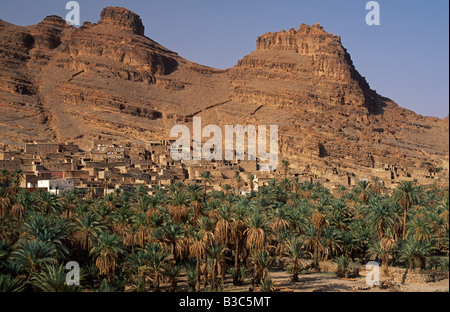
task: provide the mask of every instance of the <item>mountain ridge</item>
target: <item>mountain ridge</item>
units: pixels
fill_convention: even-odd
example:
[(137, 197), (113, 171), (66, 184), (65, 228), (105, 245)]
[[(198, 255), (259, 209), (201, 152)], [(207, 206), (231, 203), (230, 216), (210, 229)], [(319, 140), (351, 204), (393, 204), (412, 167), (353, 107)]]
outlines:
[(0, 103), (5, 113), (0, 117), (1, 145), (8, 147), (18, 147), (35, 139), (77, 143), (86, 149), (97, 136), (109, 137), (121, 142), (134, 142), (144, 145), (147, 140), (168, 138), (172, 126), (181, 123), (191, 125), (193, 115), (202, 117), (206, 124), (278, 124), (280, 129), (280, 157), (291, 159), (295, 170), (314, 175), (320, 175), (330, 167), (342, 174), (366, 174), (391, 166), (402, 168), (410, 175), (427, 176), (442, 167), (448, 171), (448, 120), (422, 116), (399, 106), (393, 101), (377, 94), (355, 67), (339, 36), (329, 34), (318, 24), (310, 26), (303, 24), (298, 29), (264, 34), (257, 38), (256, 50), (243, 58), (232, 68), (221, 70), (192, 62), (145, 36), (145, 27), (138, 15), (124, 8), (108, 7), (103, 10), (98, 23), (85, 22), (80, 28), (67, 25), (61, 17), (49, 16), (36, 25), (21, 27), (0, 21)]

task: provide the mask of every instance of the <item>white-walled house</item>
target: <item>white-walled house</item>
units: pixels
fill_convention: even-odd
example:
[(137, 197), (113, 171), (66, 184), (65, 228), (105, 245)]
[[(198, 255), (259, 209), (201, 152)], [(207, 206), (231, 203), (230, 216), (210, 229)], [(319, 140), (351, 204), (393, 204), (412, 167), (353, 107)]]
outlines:
[(42, 180), (38, 181), (38, 188), (46, 188), (48, 192), (54, 194), (58, 195), (62, 192), (69, 190), (74, 189), (74, 182), (73, 180), (65, 179), (61, 179), (57, 180)]

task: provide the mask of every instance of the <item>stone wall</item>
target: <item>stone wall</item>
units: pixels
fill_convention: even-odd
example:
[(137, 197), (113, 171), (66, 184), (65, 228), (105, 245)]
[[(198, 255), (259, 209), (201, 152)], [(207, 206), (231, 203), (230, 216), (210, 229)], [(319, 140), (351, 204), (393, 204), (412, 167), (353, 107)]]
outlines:
[(393, 268), (389, 268), (391, 276), (395, 282), (404, 284), (417, 283), (426, 283), (435, 282), (449, 278), (449, 272), (433, 270), (424, 271), (416, 270), (410, 271), (409, 269)]

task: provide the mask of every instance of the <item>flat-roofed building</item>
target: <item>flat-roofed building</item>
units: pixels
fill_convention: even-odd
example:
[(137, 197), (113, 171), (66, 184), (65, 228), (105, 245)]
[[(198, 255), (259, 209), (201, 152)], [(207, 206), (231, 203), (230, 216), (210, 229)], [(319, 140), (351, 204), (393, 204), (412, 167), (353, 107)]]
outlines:
[(39, 180), (38, 183), (38, 188), (46, 188), (48, 192), (57, 195), (65, 191), (74, 189), (74, 181), (70, 179), (64, 179), (58, 180), (60, 179), (56, 180)]

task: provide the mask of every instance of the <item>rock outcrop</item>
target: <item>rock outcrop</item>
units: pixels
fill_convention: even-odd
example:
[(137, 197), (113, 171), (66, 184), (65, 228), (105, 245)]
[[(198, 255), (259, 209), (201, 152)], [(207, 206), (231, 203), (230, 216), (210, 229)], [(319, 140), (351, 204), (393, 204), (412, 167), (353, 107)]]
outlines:
[[(369, 113), (376, 113), (379, 108), (375, 102), (375, 92), (371, 90), (365, 79), (356, 70), (350, 56), (342, 45), (340, 37), (329, 34), (318, 24), (311, 27), (303, 23), (297, 31), (293, 29), (276, 33), (267, 33), (257, 39), (257, 50), (239, 62), (239, 68), (269, 70), (267, 74), (274, 69), (285, 72), (298, 84), (310, 87), (316, 95), (322, 89), (316, 87), (318, 83), (329, 88), (327, 95), (331, 99), (318, 99), (321, 103), (329, 100), (331, 105), (348, 105), (355, 109), (366, 107)], [(304, 99), (313, 95), (304, 93), (298, 95)], [(295, 98), (289, 97), (291, 101)]]
[(122, 29), (122, 30), (129, 31), (134, 34), (144, 36), (145, 28), (139, 15), (126, 9), (119, 7), (106, 7), (101, 13), (101, 18), (98, 24), (103, 24), (112, 27)]
[(319, 25), (301, 25), (299, 29), (265, 34), (257, 39), (256, 50), (238, 62), (236, 66), (227, 70), (219, 70), (190, 62), (145, 36), (142, 20), (137, 14), (122, 8), (105, 8), (98, 23), (86, 23), (80, 28), (69, 26), (58, 16), (49, 16), (37, 25), (21, 27), (0, 21), (0, 104), (2, 111), (0, 118), (0, 145), (18, 147), (34, 139), (53, 140), (61, 142), (71, 141), (87, 148), (90, 140), (100, 135), (121, 141), (145, 144), (148, 139), (168, 139), (172, 125), (185, 123), (189, 126), (193, 116), (202, 117), (204, 125), (215, 124), (222, 126), (231, 124), (278, 125), (280, 130), (280, 159), (289, 158), (294, 170), (306, 176), (332, 183), (354, 183), (359, 178), (375, 175), (393, 182), (405, 178), (419, 178), (430, 183), (448, 177), (449, 132), (448, 121), (418, 115), (377, 94), (355, 68), (349, 54), (343, 46), (340, 37), (328, 33)]

